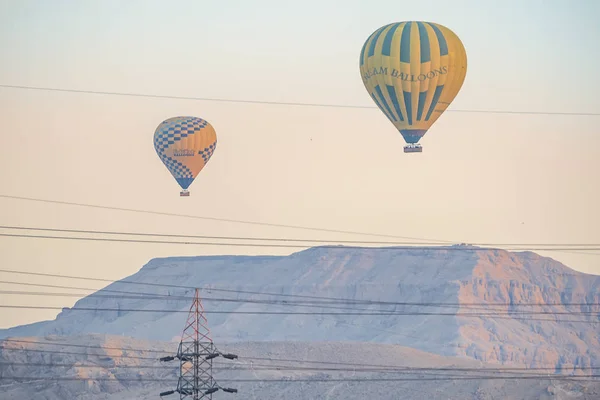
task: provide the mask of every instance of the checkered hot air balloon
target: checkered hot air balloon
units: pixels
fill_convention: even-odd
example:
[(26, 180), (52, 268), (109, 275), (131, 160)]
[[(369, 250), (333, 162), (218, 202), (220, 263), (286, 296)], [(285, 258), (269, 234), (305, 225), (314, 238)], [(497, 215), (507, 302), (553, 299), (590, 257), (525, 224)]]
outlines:
[(365, 88), (378, 107), (400, 132), (407, 144), (403, 151), (410, 153), (423, 151), (419, 141), (447, 108), (457, 95), (465, 79), (467, 68), (467, 58), (465, 48), (456, 34), (449, 29), (437, 23), (414, 21), (404, 21), (383, 26), (371, 34), (364, 44), (360, 56), (360, 71)]
[(182, 189), (180, 196), (189, 196), (188, 189), (196, 177), (209, 161), (216, 147), (217, 139), (215, 130), (209, 122), (198, 117), (185, 116), (166, 119), (156, 129), (154, 135), (154, 147), (159, 157)]

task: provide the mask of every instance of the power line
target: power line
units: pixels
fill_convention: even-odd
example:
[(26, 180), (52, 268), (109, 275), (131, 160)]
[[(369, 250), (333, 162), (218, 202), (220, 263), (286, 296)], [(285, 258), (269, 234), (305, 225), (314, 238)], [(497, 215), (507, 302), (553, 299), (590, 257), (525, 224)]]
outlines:
[[(75, 366), (79, 368), (92, 368), (115, 369), (141, 369), (164, 370), (166, 366), (150, 365), (118, 365), (110, 366), (112, 365), (90, 364), (83, 364), (79, 363), (75, 364), (57, 363), (14, 362), (1, 362), (0, 360), (0, 365), (5, 367), (10, 366), (21, 366), (40, 367), (63, 368), (71, 368)], [(232, 368), (221, 368), (230, 370), (234, 368)], [(123, 357), (126, 358), (131, 358), (129, 357)]]
[(190, 245), (215, 246), (251, 247), (287, 248), (305, 248), (308, 246), (298, 245), (272, 244), (246, 243), (234, 243), (212, 242), (180, 242), (164, 240), (149, 240), (127, 239), (103, 238), (81, 237), (58, 236), (36, 235), (10, 234), (6, 234), (0, 233), (0, 237), (28, 238), (43, 239), (68, 240), (83, 241), (110, 242), (129, 243), (152, 244), (167, 244)]
[[(367, 312), (320, 312), (308, 311), (304, 312), (300, 311), (221, 311), (213, 310), (209, 311), (205, 310), (204, 313), (209, 314), (221, 314), (230, 315), (234, 314), (249, 315), (284, 315), (355, 316), (435, 316), (466, 317), (519, 320), (533, 321), (541, 321), (575, 323), (600, 323), (600, 312), (563, 312), (541, 311), (511, 311), (505, 316), (497, 312), (485, 314), (486, 313), (453, 313), (431, 312), (407, 312), (389, 311)], [(143, 309), (121, 308), (87, 307), (74, 307), (67, 310), (72, 311), (117, 312), (167, 313), (188, 313), (184, 310), (164, 309)], [(599, 321), (573, 320), (546, 319), (525, 317), (522, 318), (510, 316), (511, 314), (518, 315), (563, 315), (599, 317)], [(0, 308), (17, 309), (56, 310), (62, 310), (66, 307), (46, 306), (18, 305), (12, 305), (0, 304)]]
[[(540, 367), (529, 368), (527, 367), (506, 367), (484, 368), (486, 369), (476, 368), (446, 367), (418, 367), (391, 365), (340, 362), (309, 360), (286, 359), (267, 357), (241, 357), (245, 360), (254, 360), (274, 362), (282, 362), (300, 364), (317, 364), (346, 366), (348, 369), (342, 369), (283, 366), (278, 366), (262, 364), (253, 364), (253, 366), (264, 367), (260, 369), (268, 369), (272, 367), (280, 369), (295, 370), (333, 370), (361, 372), (401, 371), (408, 372), (442, 372), (446, 371), (453, 372), (501, 372), (524, 371), (545, 371), (556, 370), (555, 366), (546, 368)], [(167, 351), (159, 351), (147, 349), (124, 348), (95, 346), (91, 345), (80, 345), (65, 343), (34, 342), (11, 339), (4, 339), (5, 342), (11, 342), (73, 347), (128, 351), (152, 352), (165, 354)], [(4, 348), (4, 350), (23, 351), (33, 351), (64, 354), (75, 354), (85, 356), (90, 355), (86, 353), (60, 352), (48, 350), (37, 350)], [(574, 367), (573, 370), (595, 370), (600, 369), (600, 367)], [(126, 358), (139, 359), (157, 360), (157, 358), (129, 356)], [(36, 363), (31, 363), (31, 365), (36, 365)]]
[[(255, 369), (266, 371), (274, 370), (295, 371), (317, 371), (340, 372), (375, 373), (431, 374), (435, 373), (462, 372), (501, 373), (512, 372), (545, 371), (552, 372), (560, 376), (556, 371), (556, 367), (552, 367), (542, 368), (538, 367), (532, 368), (523, 367), (483, 368), (473, 368), (415, 367), (407, 367), (365, 368), (355, 368), (347, 367), (343, 368), (327, 367), (310, 367), (270, 364), (257, 364), (253, 363), (251, 367), (239, 365), (227, 367), (213, 367), (213, 369), (229, 371), (245, 371)], [(163, 370), (165, 366), (151, 365), (115, 365), (85, 364), (77, 363), (76, 366), (80, 368), (128, 369), (140, 369)], [(59, 363), (19, 362), (0, 362), (0, 366), (21, 366), (67, 368), (72, 368), (74, 364)], [(600, 367), (578, 367), (573, 370), (590, 371), (595, 371), (600, 370)]]
[(29, 201), (91, 208), (111, 210), (138, 213), (187, 218), (233, 223), (293, 229), (345, 234), (365, 236), (384, 237), (397, 239), (412, 240), (447, 243), (454, 243), (446, 240), (425, 239), (421, 238), (381, 234), (322, 228), (292, 225), (268, 223), (264, 222), (241, 220), (202, 216), (164, 212), (117, 207), (97, 205), (81, 203), (52, 200), (0, 194), (0, 198), (12, 199)]
[[(389, 370), (393, 370), (397, 369), (403, 371), (417, 368), (406, 366), (380, 365), (374, 364), (334, 362), (301, 360), (279, 359), (260, 357), (242, 357), (242, 360), (282, 361), (287, 363), (304, 364), (346, 365), (356, 371), (356, 367), (368, 367)], [(170, 351), (159, 351), (151, 349), (144, 349), (108, 347), (89, 345), (80, 345), (65, 343), (58, 343), (36, 342), (8, 339), (3, 339), (2, 342), (10, 342), (58, 346), (63, 347), (69, 347), (88, 348), (102, 350), (115, 350), (127, 352), (132, 351), (146, 352), (164, 354), (170, 353)], [(90, 354), (86, 353), (39, 349), (3, 348), (0, 347), (0, 350), (9, 351), (31, 352), (55, 354), (75, 355), (82, 356), (93, 356), (102, 357), (107, 355), (101, 354)], [(158, 361), (158, 357), (144, 357), (131, 355), (127, 355), (122, 358)], [(253, 362), (252, 367), (257, 366), (272, 366), (272, 364), (254, 364)], [(509, 370), (527, 370), (528, 368), (516, 367)], [(555, 370), (555, 367), (541, 368), (539, 370)], [(30, 363), (30, 365), (42, 365), (37, 363)], [(423, 370), (429, 370), (428, 368), (418, 367)], [(586, 370), (587, 368), (583, 367), (578, 369)], [(19, 363), (9, 363), (13, 365)], [(469, 369), (464, 370), (469, 372)], [(84, 366), (79, 364), (77, 366)], [(480, 369), (473, 369), (477, 371)]]
[[(342, 365), (347, 367), (314, 367), (272, 364), (258, 364), (254, 363), (249, 367), (237, 364), (235, 367), (216, 367), (216, 369), (225, 370), (250, 370), (254, 369), (267, 370), (310, 371), (366, 372), (375, 373), (404, 373), (469, 372), (500, 373), (513, 372), (547, 371), (556, 373), (557, 367), (494, 367), (476, 368), (454, 367), (423, 367), (401, 366), (379, 366), (367, 367), (363, 364), (353, 363), (331, 362), (326, 364)], [(165, 367), (154, 365), (115, 365), (87, 364), (77, 363), (77, 367), (117, 369), (162, 369)], [(59, 367), (73, 367), (73, 364), (30, 362), (0, 362), (0, 365), (11, 366)], [(591, 367), (580, 366), (564, 369), (567, 371), (573, 370), (582, 371), (593, 371), (600, 370), (600, 367)], [(312, 364), (315, 362), (305, 362), (301, 360), (293, 360), (297, 364)], [(252, 357), (243, 357), (244, 360), (253, 360), (258, 358)], [(144, 357), (143, 359), (151, 359), (158, 362), (158, 359)], [(123, 356), (128, 359), (140, 357)], [(82, 355), (89, 355), (84, 353), (79, 353)], [(68, 354), (77, 354), (75, 353), (65, 353)]]
[[(166, 350), (142, 349), (122, 347), (115, 347), (96, 345), (89, 345), (69, 343), (63, 343), (40, 341), (31, 341), (9, 338), (4, 339), (0, 339), (0, 342), (29, 344), (54, 346), (69, 347), (92, 349), (110, 350), (129, 351), (134, 351), (165, 354), (171, 352), (170, 350)], [(22, 349), (0, 348), (0, 349), (11, 350), (20, 350)], [(87, 354), (85, 353), (68, 353), (71, 354)], [(148, 358), (153, 360), (157, 360), (157, 358)]]
[[(291, 106), (316, 107), (339, 108), (364, 109), (379, 109), (373, 106), (314, 103), (286, 102), (274, 101), (246, 100), (215, 98), (194, 97), (188, 96), (161, 95), (132, 93), (69, 89), (34, 86), (14, 85), (0, 84), (0, 87), (15, 89), (44, 91), (85, 94), (106, 95), (132, 97), (165, 99), (202, 101), (236, 103), (253, 104)], [(445, 112), (479, 113), (492, 114), (542, 115), (588, 116), (600, 116), (600, 113), (566, 112), (521, 111), (507, 110), (480, 110), (458, 109), (449, 109)]]
[[(307, 364), (344, 366), (348, 368), (339, 370), (358, 371), (379, 371), (433, 371), (438, 372), (442, 371), (457, 372), (498, 372), (521, 371), (557, 371), (556, 366), (546, 367), (480, 367), (476, 368), (466, 367), (416, 367), (408, 365), (400, 365), (357, 363), (300, 359), (291, 359), (267, 357), (252, 357), (242, 356), (239, 360), (251, 360), (273, 362), (281, 362), (295, 364)], [(9, 342), (24, 343), (44, 345), (51, 345), (65, 347), (72, 347), (127, 351), (134, 351), (166, 354), (170, 351), (161, 351), (150, 349), (124, 348), (122, 347), (107, 347), (91, 345), (81, 345), (66, 343), (59, 343), (37, 342), (9, 339), (4, 339), (0, 341)], [(87, 356), (105, 356), (101, 354), (92, 354), (60, 351), (27, 349), (7, 348), (0, 348), (1, 350), (20, 351), (28, 351), (55, 354), (65, 354)], [(573, 368), (562, 368), (565, 370), (598, 370), (600, 367), (594, 366), (573, 366)], [(158, 358), (152, 357), (143, 357), (126, 355), (124, 358), (152, 360), (157, 362)], [(312, 367), (305, 367), (281, 366), (277, 365), (277, 367), (286, 368), (297, 368), (301, 370), (305, 368), (312, 369)], [(271, 367), (275, 365), (271, 364), (254, 364), (253, 362), (252, 366), (260, 366)], [(38, 365), (38, 363), (27, 363), (31, 365)]]
[[(336, 308), (329, 305), (346, 304), (358, 305), (356, 304), (387, 306), (408, 306), (412, 307), (416, 306), (427, 307), (482, 307), (506, 307), (537, 306), (542, 307), (555, 306), (574, 307), (572, 306), (585, 307), (600, 306), (600, 303), (486, 303), (481, 303), (409, 302), (392, 302), (362, 301), (358, 300), (346, 303), (337, 301), (333, 302), (319, 300), (315, 301), (260, 300), (252, 299), (218, 298), (203, 296), (203, 301), (210, 302), (221, 302), (261, 304), (287, 306)], [(41, 292), (0, 290), (0, 294), (17, 295), (21, 295), (69, 297), (82, 297), (89, 296), (95, 298), (124, 299), (129, 300), (154, 300), (177, 301), (190, 301), (190, 296), (155, 294), (138, 292), (116, 291), (101, 289), (91, 289), (99, 291), (93, 294), (69, 293)], [(99, 292), (110, 292), (123, 293), (123, 295), (105, 295)], [(17, 282), (0, 281), (0, 283), (21, 284)], [(30, 284), (34, 286), (39, 286), (36, 284)]]
[[(383, 237), (408, 240), (416, 240), (429, 243), (436, 242), (450, 244), (458, 242), (452, 241), (436, 239), (430, 239), (402, 236), (350, 231), (291, 225), (267, 223), (261, 222), (229, 219), (181, 214), (144, 210), (79, 203), (54, 200), (32, 198), (19, 196), (5, 195), (0, 194), (0, 198), (5, 198), (47, 203), (103, 209), (168, 216), (172, 216), (184, 218), (191, 218), (244, 224), (248, 224), (284, 228), (306, 230), (337, 233), (366, 236)], [(537, 251), (547, 251), (568, 252), (576, 254), (599, 255), (595, 253), (585, 253), (582, 251), (590, 249), (584, 248), (575, 249), (571, 248), (566, 249), (558, 248), (551, 249), (545, 248), (541, 248)], [(285, 246), (270, 246), (261, 244), (259, 247), (276, 247), (305, 248), (309, 246), (292, 245)], [(227, 244), (211, 243), (194, 243), (197, 245), (209, 245), (222, 246)], [(39, 237), (42, 239), (63, 239), (59, 237)], [(248, 247), (258, 247), (255, 245), (239, 244)], [(160, 244), (148, 240), (146, 244)], [(513, 249), (515, 251), (526, 250), (528, 249)], [(28, 236), (12, 236), (15, 237), (30, 237)], [(253, 240), (257, 238), (246, 238), (249, 240)], [(137, 243), (144, 243), (144, 241), (137, 241)], [(598, 250), (592, 247), (591, 251)], [(181, 244), (180, 241), (174, 244)], [(290, 239), (289, 241), (299, 241)], [(0, 235), (1, 236), (11, 236), (9, 235)], [(171, 244), (171, 242), (164, 244)], [(530, 248), (529, 250), (535, 250)]]
[(87, 230), (48, 228), (24, 227), (4, 226), (0, 226), (0, 229), (17, 230), (42, 231), (52, 232), (75, 233), (97, 234), (106, 235), (133, 236), (158, 237), (162, 237), (196, 239), (236, 240), (272, 241), (277, 242), (294, 242), (317, 243), (344, 243), (353, 244), (351, 243), (376, 244), (409, 245), (414, 244), (418, 245), (429, 244), (439, 244), (434, 242), (427, 243), (417, 242), (395, 242), (344, 240), (299, 239), (266, 237), (223, 236), (197, 235), (170, 234), (131, 232), (107, 231)]
[[(286, 302), (279, 300), (263, 300), (241, 299), (209, 298), (203, 297), (203, 301), (238, 303), (247, 304), (247, 303), (267, 305), (295, 307), (320, 308), (345, 310), (364, 311), (372, 311), (364, 308), (346, 307), (325, 304), (305, 303), (296, 303)], [(159, 296), (148, 296), (144, 295), (140, 296), (120, 296), (110, 295), (94, 294), (90, 297), (99, 298), (123, 299), (134, 300), (156, 300), (179, 301), (185, 301), (190, 299), (188, 297), (163, 295)], [(83, 297), (87, 295), (83, 294), (71, 294), (63, 293), (41, 292), (7, 291), (0, 291), (0, 294), (33, 295), (48, 297), (60, 296), (61, 297)], [(455, 306), (447, 306), (450, 307), (457, 307)]]
[[(226, 368), (220, 367), (216, 367), (217, 370), (251, 370), (255, 369), (264, 371), (273, 370), (302, 371), (335, 370), (344, 372), (344, 369), (304, 367), (282, 366), (270, 364), (255, 364), (253, 363), (250, 368), (239, 367), (235, 368), (230, 367)], [(92, 354), (62, 351), (43, 350), (31, 349), (0, 348), (0, 350), (43, 353), (102, 357), (107, 355), (99, 354)], [(389, 366), (382, 370), (372, 369), (364, 369), (364, 371), (357, 370), (356, 367), (348, 368), (347, 371), (358, 372), (399, 372), (411, 374), (420, 371), (412, 372), (410, 367), (398, 367), (394, 371), (395, 366)], [(100, 366), (96, 364), (90, 365), (77, 364), (78, 367), (89, 367), (91, 368), (98, 367), (110, 369), (118, 369), (129, 368), (134, 369), (138, 368), (143, 369), (161, 369), (164, 367), (134, 365), (130, 366), (118, 365), (110, 366)], [(0, 362), (0, 365), (58, 366), (71, 367), (74, 365), (63, 364), (23, 363), (4, 363)], [(129, 359), (147, 360), (158, 361), (156, 357), (144, 357), (129, 355), (122, 357)], [(141, 351), (152, 352), (153, 350), (132, 349), (108, 347), (103, 349), (112, 349), (126, 351)], [(249, 360), (255, 359), (252, 357), (245, 357), (242, 359)], [(581, 368), (581, 370), (595, 370), (591, 368)], [(525, 370), (527, 368), (518, 368), (514, 371)], [(54, 345), (67, 346), (69, 344), (56, 344)], [(298, 363), (305, 363), (305, 361), (297, 360)], [(427, 369), (423, 368), (423, 372), (427, 373)], [(548, 368), (548, 370), (555, 370), (555, 368)], [(348, 364), (351, 365), (363, 365), (361, 364)], [(337, 364), (335, 363), (329, 363), (323, 362), (327, 364)], [(490, 368), (489, 372), (494, 372)], [(78, 347), (87, 347), (82, 345)], [(99, 350), (103, 348), (98, 346)], [(504, 372), (500, 370), (496, 372)], [(166, 354), (166, 351), (161, 353)], [(434, 367), (433, 372), (436, 372)]]
[[(507, 303), (444, 303), (426, 302), (422, 303), (414, 302), (397, 302), (373, 300), (358, 300), (346, 298), (307, 295), (289, 294), (270, 292), (251, 291), (241, 290), (206, 287), (205, 291), (227, 292), (230, 293), (282, 297), (302, 298), (314, 300), (322, 300), (342, 302), (348, 304), (372, 304), (414, 306), (427, 304), (430, 305), (440, 306), (444, 305), (449, 306), (477, 305), (486, 306), (510, 306), (529, 305), (552, 306), (594, 306), (598, 303), (517, 303), (513, 304)], [(156, 287), (175, 288), (190, 290), (195, 290), (193, 286), (189, 286), (170, 284), (164, 284), (153, 282), (142, 282), (123, 280), (116, 281), (108, 279), (67, 275), (35, 272), (0, 269), (0, 273), (10, 273), (14, 274), (72, 279), (106, 282), (114, 284), (121, 284), (140, 285)], [(58, 286), (42, 284), (22, 283), (15, 282), (19, 284), (34, 286), (47, 286), (70, 289), (75, 287), (63, 286)], [(82, 290), (97, 290), (109, 292), (124, 293), (139, 293), (137, 292), (129, 292), (106, 289), (84, 289), (76, 288)], [(170, 295), (160, 295), (168, 297)]]
[[(354, 370), (358, 367), (367, 367), (377, 369), (398, 370), (423, 371), (440, 371), (463, 372), (493, 371), (496, 372), (519, 371), (539, 371), (556, 370), (556, 366), (548, 367), (488, 367), (490, 366), (476, 368), (464, 367), (422, 367), (394, 365), (389, 365), (362, 363), (356, 363), (329, 361), (307, 360), (287, 359), (267, 357), (244, 357), (243, 359), (274, 362), (283, 362), (299, 364), (335, 365), (346, 366), (350, 370)], [(600, 368), (600, 367), (590, 366), (592, 367), (578, 367), (572, 369), (595, 370)]]
[[(535, 374), (531, 374), (526, 372), (546, 371), (554, 376), (565, 376), (560, 374), (556, 373), (556, 368), (528, 368), (524, 367), (508, 368), (449, 368), (437, 367), (427, 368), (421, 367), (375, 368), (352, 368), (348, 367), (344, 368), (334, 367), (309, 367), (271, 364), (254, 364), (253, 362), (252, 366), (243, 366), (238, 364), (234, 366), (224, 367), (213, 366), (213, 369), (225, 371), (252, 371), (253, 369), (263, 371), (291, 371), (295, 372), (302, 371), (335, 372), (370, 373), (389, 374), (401, 374), (439, 376), (440, 373), (447, 375), (451, 373), (478, 372), (488, 374), (495, 374), (511, 372), (518, 372), (520, 376), (542, 376), (547, 377), (547, 375)], [(164, 370), (165, 366), (151, 365), (112, 365), (88, 364), (76, 363), (77, 368), (97, 368), (113, 370), (133, 370), (137, 369), (146, 370)], [(72, 368), (75, 364), (60, 363), (18, 362), (0, 362), (0, 366), (20, 366), (54, 368)], [(578, 371), (599, 371), (600, 367), (583, 367), (575, 369)]]
[[(338, 382), (391, 382), (414, 381), (441, 381), (464, 380), (529, 380), (533, 379), (538, 380), (542, 379), (568, 381), (591, 381), (600, 378), (600, 374), (589, 374), (591, 375), (568, 376), (554, 375), (550, 376), (546, 375), (527, 375), (505, 376), (472, 376), (450, 377), (441, 376), (437, 377), (375, 378), (320, 378), (316, 377), (305, 379), (300, 378), (280, 379), (222, 379), (221, 382), (250, 383), (315, 383)], [(0, 376), (0, 380), (21, 380), (30, 382), (41, 381), (116, 381), (116, 378), (87, 377), (60, 377)], [(145, 378), (123, 378), (119, 377), (117, 381), (124, 382), (168, 382), (172, 383), (175, 379)]]
[[(52, 228), (13, 226), (0, 226), (0, 229), (15, 230), (38, 231), (72, 233), (127, 236), (160, 237), (198, 239), (235, 240), (245, 240), (262, 241), (285, 242), (322, 243), (331, 245), (344, 244), (363, 244), (392, 245), (437, 246), (441, 245), (437, 242), (421, 242), (409, 241), (405, 242), (389, 241), (371, 241), (349, 240), (296, 239), (292, 238), (264, 237), (230, 236), (194, 235), (154, 233), (138, 232), (106, 231)], [(600, 243), (469, 243), (470, 246), (494, 246), (498, 247), (505, 246), (553, 246), (580, 247), (584, 246), (591, 247), (600, 247)]]
[[(37, 235), (13, 234), (0, 233), (0, 237), (26, 238), (63, 240), (84, 241), (109, 242), (127, 243), (150, 244), (189, 245), (216, 246), (249, 247), (288, 248), (307, 248), (307, 245), (280, 244), (248, 243), (231, 242), (227, 243), (223, 242), (188, 242), (165, 240), (151, 240), (131, 239), (66, 236)], [(398, 246), (384, 247), (383, 250), (388, 250), (435, 251), (469, 251), (473, 252), (491, 250), (522, 251), (526, 250), (533, 251), (560, 251), (569, 250), (600, 251), (600, 246), (596, 247), (583, 247), (575, 249), (568, 247), (513, 249), (502, 249), (495, 247), (479, 247), (473, 248), (462, 246), (440, 246)], [(323, 245), (318, 247), (325, 248), (364, 249), (372, 249), (372, 247), (358, 246)]]
[[(345, 307), (341, 306), (336, 306), (336, 304), (344, 304), (338, 302), (334, 303), (321, 301), (305, 302), (293, 302), (281, 300), (264, 300), (242, 299), (220, 298), (203, 297), (203, 301), (212, 302), (238, 303), (245, 304), (257, 304), (290, 307), (323, 308), (328, 309), (363, 311), (373, 311), (369, 309), (363, 308), (350, 307), (351, 304)], [(153, 300), (176, 301), (189, 301), (189, 297), (184, 296), (164, 295), (106, 295), (99, 293), (94, 293), (89, 297), (98, 298), (118, 299), (131, 300)], [(455, 308), (459, 307), (471, 310), (484, 309), (490, 310), (487, 305), (477, 306), (453, 304), (454, 305), (439, 304), (417, 303), (379, 304), (367, 303), (367, 305), (392, 306), (413, 306), (428, 307)], [(42, 292), (10, 291), (0, 290), (0, 294), (11, 295), (21, 295), (52, 297), (84, 297), (89, 296), (85, 294)], [(508, 304), (498, 306), (499, 307), (514, 307)], [(584, 306), (592, 306), (600, 304), (580, 304)], [(495, 310), (502, 311), (502, 309), (497, 309), (491, 308), (491, 312)]]
[[(14, 351), (23, 352), (30, 353), (28, 352), (39, 353), (57, 354), (66, 355), (87, 356), (110, 357), (105, 354), (90, 354), (78, 352), (74, 352), (53, 350), (32, 349), (10, 348), (0, 348), (0, 350), (5, 351)], [(127, 358), (131, 359), (148, 360), (157, 361), (157, 357), (146, 357), (140, 356), (128, 355)], [(129, 351), (126, 349), (122, 349), (122, 351)], [(67, 346), (65, 343), (60, 346)], [(164, 354), (169, 353), (165, 351)], [(128, 350), (131, 351), (136, 351), (134, 350)], [(97, 349), (101, 349), (100, 347)]]

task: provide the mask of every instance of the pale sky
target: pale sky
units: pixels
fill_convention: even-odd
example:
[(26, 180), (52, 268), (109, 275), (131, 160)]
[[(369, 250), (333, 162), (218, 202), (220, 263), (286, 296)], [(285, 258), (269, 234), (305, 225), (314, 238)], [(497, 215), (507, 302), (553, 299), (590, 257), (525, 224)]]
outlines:
[[(224, 218), (476, 243), (600, 243), (600, 139), (597, 116), (523, 115), (455, 112), (451, 109), (599, 113), (600, 78), (596, 70), (600, 62), (600, 3), (596, 0), (533, 1), (361, 1), (353, 0), (259, 1), (138, 0), (86, 1), (0, 0), (0, 84), (210, 98), (373, 106), (360, 78), (358, 60), (362, 44), (375, 29), (390, 22), (424, 19), (450, 27), (463, 40), (468, 56), (467, 78), (455, 101), (422, 140), (423, 154), (403, 154), (403, 138), (379, 110), (266, 105), (94, 95), (0, 88), (0, 194)], [(153, 257), (213, 254), (290, 254), (294, 249), (100, 243), (0, 237), (1, 268), (117, 279), (133, 274)], [(0, 225), (210, 235), (345, 239), (359, 239), (363, 237), (74, 207), (0, 198)], [(190, 188), (191, 198), (179, 198), (179, 187), (156, 155), (152, 142), (153, 131), (162, 120), (177, 115), (192, 115), (207, 119), (216, 129), (219, 143), (212, 159)], [(599, 255), (541, 252), (576, 270), (600, 274)], [(55, 317), (58, 311), (0, 309), (1, 328)], [(72, 306), (76, 298), (49, 298), (3, 294), (1, 304)], [(0, 274), (0, 280), (101, 288), (101, 283)], [(0, 283), (0, 290), (49, 290)]]

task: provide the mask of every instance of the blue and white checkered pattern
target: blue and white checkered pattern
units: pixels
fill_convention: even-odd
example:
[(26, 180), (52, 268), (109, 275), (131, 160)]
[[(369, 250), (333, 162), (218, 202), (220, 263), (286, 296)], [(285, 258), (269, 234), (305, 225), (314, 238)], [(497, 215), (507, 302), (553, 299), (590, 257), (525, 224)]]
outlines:
[[(181, 178), (184, 180), (193, 179), (192, 172), (185, 165), (173, 158), (166, 155), (165, 150), (172, 144), (194, 133), (207, 126), (208, 122), (202, 119), (194, 117), (179, 117), (164, 122), (158, 127), (155, 135), (154, 142), (155, 148), (159, 156), (176, 179)], [(213, 144), (207, 158), (202, 153), (203, 160), (208, 161), (215, 147)], [(209, 149), (207, 147), (203, 152)]]
[(216, 147), (216, 140), (215, 143), (212, 144), (204, 149), (200, 151), (199, 150), (199, 155), (201, 155), (205, 163), (207, 163), (211, 157)]

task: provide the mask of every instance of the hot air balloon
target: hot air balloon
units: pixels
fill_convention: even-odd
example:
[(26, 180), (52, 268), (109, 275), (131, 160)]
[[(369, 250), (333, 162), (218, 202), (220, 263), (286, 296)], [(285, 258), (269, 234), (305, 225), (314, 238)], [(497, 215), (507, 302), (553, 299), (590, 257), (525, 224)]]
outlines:
[(405, 153), (422, 152), (422, 147), (418, 142), (452, 102), (461, 88), (466, 75), (467, 61), (465, 48), (456, 34), (446, 27), (436, 23), (416, 21), (405, 21), (382, 26), (371, 34), (364, 44), (360, 54), (360, 72), (366, 89), (378, 107), (394, 125), (403, 137), (407, 144), (404, 148)]
[(215, 130), (209, 122), (200, 118), (189, 116), (180, 116), (167, 119), (156, 128), (154, 135), (154, 147), (159, 157), (182, 189), (179, 196), (190, 196), (188, 189), (196, 177), (209, 161), (216, 147), (217, 139)]

